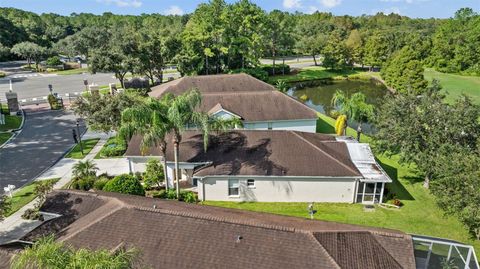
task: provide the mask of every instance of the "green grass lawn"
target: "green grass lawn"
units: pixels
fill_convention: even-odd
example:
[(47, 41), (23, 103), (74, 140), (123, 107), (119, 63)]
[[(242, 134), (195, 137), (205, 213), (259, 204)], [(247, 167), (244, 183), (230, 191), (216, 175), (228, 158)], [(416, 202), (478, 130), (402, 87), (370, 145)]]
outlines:
[(5, 124), (0, 125), (0, 131), (4, 131), (14, 129), (16, 129), (20, 127), (22, 121), (22, 117), (21, 116), (11, 115), (5, 115)]
[(10, 133), (0, 133), (0, 145), (4, 145), (2, 144), (4, 143), (14, 134)]
[(274, 84), (278, 80), (283, 80), (287, 82), (296, 82), (314, 80), (331, 78), (332, 79), (342, 79), (346, 77), (355, 78), (363, 78), (367, 79), (371, 77), (373, 73), (364, 71), (359, 69), (331, 70), (324, 67), (318, 66), (313, 66), (300, 69), (297, 73), (295, 73), (288, 75), (278, 75), (269, 77), (269, 82)]
[(426, 68), (424, 74), (425, 78), (429, 81), (435, 79), (439, 80), (442, 87), (448, 94), (446, 98), (448, 102), (452, 102), (459, 96), (463, 93), (469, 95), (476, 104), (480, 104), (480, 77), (476, 76), (466, 76), (454, 74), (450, 74), (438, 72), (430, 68)]
[[(8, 216), (12, 215), (14, 213), (24, 206), (29, 203), (36, 197), (34, 193), (34, 191), (35, 185), (39, 182), (35, 181), (31, 183), (30, 183), (16, 191), (11, 199), (10, 198), (11, 204), (11, 208), (7, 215)], [(60, 179), (59, 178), (55, 178), (53, 179), (46, 179), (56, 182)]]
[(87, 72), (89, 72), (88, 68), (79, 68), (77, 69), (73, 69), (65, 70), (54, 72), (55, 74), (60, 75), (68, 75), (81, 74)]
[(75, 146), (66, 156), (66, 158), (78, 159), (82, 159), (92, 150), (99, 140), (98, 138), (94, 138), (96, 139), (92, 139), (82, 140), (83, 150), (83, 155), (82, 155), (80, 147), (80, 144), (75, 145)]
[[(480, 241), (472, 239), (463, 225), (454, 217), (447, 217), (435, 203), (435, 197), (422, 187), (422, 179), (414, 168), (406, 165), (399, 164), (397, 156), (390, 157), (379, 155), (377, 159), (394, 182), (390, 185), (390, 189), (397, 195), (404, 205), (401, 209), (384, 209), (379, 207), (373, 212), (364, 212), (361, 204), (319, 203), (315, 205), (318, 212), (315, 216), (316, 219), (362, 225), (397, 229), (408, 233), (447, 238), (474, 245), (477, 253), (480, 249)], [(208, 201), (203, 204), (279, 214), (307, 218), (307, 203), (245, 203)], [(325, 133), (333, 133), (334, 119), (320, 113), (317, 131)], [(351, 136), (356, 133), (353, 129), (349, 128), (346, 133)], [(363, 135), (362, 142), (369, 142), (371, 138)]]

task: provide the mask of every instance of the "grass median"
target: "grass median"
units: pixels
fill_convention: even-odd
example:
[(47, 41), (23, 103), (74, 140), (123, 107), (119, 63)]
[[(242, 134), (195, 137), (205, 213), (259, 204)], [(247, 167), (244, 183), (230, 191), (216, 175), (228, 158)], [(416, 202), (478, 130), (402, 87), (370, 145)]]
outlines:
[(83, 151), (83, 155), (79, 143), (75, 145), (75, 146), (66, 156), (66, 158), (78, 159), (82, 159), (93, 149), (100, 139), (97, 138), (93, 139), (82, 140)]
[[(7, 212), (7, 216), (10, 216), (21, 208), (35, 199), (36, 195), (34, 191), (35, 187), (38, 183), (38, 181), (34, 181), (34, 182), (28, 184), (19, 189), (14, 193), (12, 198), (8, 198), (11, 203), (11, 207), (8, 213)], [(55, 178), (51, 179), (45, 179), (51, 181), (56, 182), (60, 179), (58, 178)]]

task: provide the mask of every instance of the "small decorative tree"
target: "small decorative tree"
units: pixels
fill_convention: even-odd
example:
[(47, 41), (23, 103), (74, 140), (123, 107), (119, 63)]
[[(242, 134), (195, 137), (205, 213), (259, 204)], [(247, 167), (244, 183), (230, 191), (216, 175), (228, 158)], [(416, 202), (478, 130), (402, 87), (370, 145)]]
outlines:
[(144, 174), (144, 182), (147, 187), (147, 188), (151, 188), (154, 184), (155, 185), (159, 188), (161, 187), (161, 184), (164, 180), (164, 172), (163, 167), (157, 159), (150, 159), (147, 164), (146, 167), (146, 171)]
[(11, 207), (11, 203), (7, 196), (5, 195), (0, 195), (0, 221), (2, 221), (6, 216), (9, 211), (10, 211)]
[(34, 189), (34, 193), (35, 193), (38, 199), (37, 204), (36, 202), (35, 208), (38, 210), (42, 206), (46, 199), (47, 194), (51, 191), (52, 191), (54, 185), (54, 181), (50, 180), (41, 180), (43, 181), (38, 181)]

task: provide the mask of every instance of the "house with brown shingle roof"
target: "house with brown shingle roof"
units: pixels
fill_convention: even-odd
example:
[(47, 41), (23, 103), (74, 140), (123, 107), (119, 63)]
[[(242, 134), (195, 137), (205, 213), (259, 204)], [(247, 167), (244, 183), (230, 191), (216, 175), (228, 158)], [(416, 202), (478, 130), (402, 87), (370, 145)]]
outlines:
[(166, 93), (170, 93), (174, 95), (179, 95), (192, 89), (198, 89), (202, 96), (202, 101), (199, 109), (213, 116), (225, 118), (235, 117), (241, 119), (245, 129), (264, 130), (294, 130), (314, 133), (316, 130), (316, 122), (318, 118), (316, 111), (308, 107), (295, 99), (280, 92), (271, 85), (246, 74), (231, 74), (196, 76), (187, 76), (153, 87), (149, 94), (151, 97), (160, 98)]
[[(391, 179), (375, 161), (368, 144), (357, 143), (353, 140), (339, 139), (330, 135), (295, 131), (277, 130), (264, 131), (258, 130), (234, 130), (224, 133), (212, 133), (209, 137), (209, 146), (204, 151), (203, 136), (200, 132), (191, 130), (184, 133), (179, 148), (179, 165), (182, 172), (182, 180), (192, 186), (198, 193), (200, 200), (243, 201), (284, 202), (319, 202), (372, 203), (382, 202), (383, 191), (386, 183), (390, 183)], [(169, 185), (173, 186), (173, 174), (174, 160), (172, 144), (167, 144), (166, 157), (157, 147), (152, 147), (143, 152), (139, 151), (142, 137), (136, 136), (130, 141), (126, 155), (134, 168), (136, 163), (145, 163), (148, 158), (167, 158)], [(166, 141), (172, 141), (167, 136)]]
[[(61, 215), (60, 217), (45, 223), (21, 239), (23, 243), (34, 241), (41, 236), (53, 233), (57, 239), (77, 248), (106, 249), (113, 251), (120, 248), (137, 248), (140, 252), (141, 264), (137, 267), (166, 268), (337, 268), (378, 269), (415, 268), (414, 248), (411, 236), (400, 231), (283, 216), (270, 214), (184, 203), (115, 193), (97, 192), (67, 191), (54, 191), (40, 210)], [(3, 261), (7, 263), (9, 256), (0, 246), (0, 257), (7, 258)]]

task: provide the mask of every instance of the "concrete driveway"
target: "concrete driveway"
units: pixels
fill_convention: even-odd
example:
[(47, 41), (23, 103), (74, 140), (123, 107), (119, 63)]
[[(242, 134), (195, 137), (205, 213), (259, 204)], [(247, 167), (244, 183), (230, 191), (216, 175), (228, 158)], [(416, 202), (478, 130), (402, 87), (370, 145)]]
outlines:
[[(76, 119), (72, 112), (62, 111), (47, 111), (27, 114), (23, 130), (10, 142), (4, 147), (0, 149), (0, 192), (3, 192), (3, 187), (12, 184), (18, 187), (30, 182), (43, 171), (51, 166), (73, 145), (72, 130), (75, 126)], [(81, 132), (85, 129), (82, 125)]]

